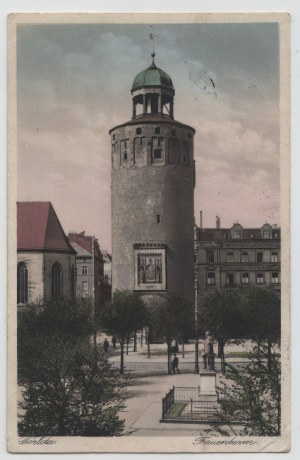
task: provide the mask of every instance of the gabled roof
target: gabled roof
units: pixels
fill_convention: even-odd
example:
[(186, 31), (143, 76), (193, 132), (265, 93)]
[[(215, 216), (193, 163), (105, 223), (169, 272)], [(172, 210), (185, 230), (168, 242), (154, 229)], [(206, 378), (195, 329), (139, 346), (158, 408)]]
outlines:
[(75, 243), (89, 253), (89, 255), (92, 255), (93, 251), (93, 246), (94, 248), (94, 255), (102, 259), (102, 255), (98, 241), (95, 237), (91, 236), (85, 235), (85, 231), (81, 231), (83, 232), (77, 233), (73, 232), (69, 233), (68, 238), (69, 242), (73, 245), (73, 243)]
[(75, 242), (71, 242), (72, 247), (73, 247), (77, 254), (77, 257), (88, 257), (92, 258), (92, 254), (81, 246)]
[(55, 251), (59, 251), (75, 253), (66, 236), (57, 216), (51, 203), (52, 202), (17, 202), (17, 247), (18, 251), (34, 250)]

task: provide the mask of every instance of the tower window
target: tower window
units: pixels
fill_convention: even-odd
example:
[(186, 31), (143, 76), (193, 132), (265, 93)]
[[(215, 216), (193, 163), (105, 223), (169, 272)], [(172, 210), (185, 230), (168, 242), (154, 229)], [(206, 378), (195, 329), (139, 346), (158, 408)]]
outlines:
[(160, 223), (160, 216), (158, 213), (156, 217), (156, 222), (159, 223)]
[(176, 136), (176, 131), (174, 128), (172, 131), (172, 136)]
[(161, 149), (154, 149), (154, 159), (161, 159)]
[(188, 133), (188, 137), (190, 140), (192, 136), (191, 133)]
[(155, 134), (160, 134), (160, 129), (161, 128), (157, 127), (155, 129)]
[(137, 128), (136, 130), (136, 134), (141, 134), (142, 131), (141, 128)]
[(128, 156), (127, 158), (127, 151), (124, 151), (124, 160), (127, 160)]
[(115, 140), (115, 134), (113, 134), (113, 140)]

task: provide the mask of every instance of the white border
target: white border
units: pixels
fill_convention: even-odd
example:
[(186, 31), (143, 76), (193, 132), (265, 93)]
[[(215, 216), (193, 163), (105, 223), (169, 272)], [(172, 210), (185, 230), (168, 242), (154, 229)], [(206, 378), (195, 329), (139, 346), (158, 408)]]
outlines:
[[(292, 169), (292, 219), (291, 224), (292, 246), (292, 339), (299, 334), (300, 315), (297, 301), (300, 297), (299, 268), (300, 240), (298, 236), (300, 228), (300, 212), (297, 198), (299, 191), (300, 157), (299, 119), (300, 97), (299, 77), (300, 73), (300, 3), (295, 0), (269, 0), (187, 0), (183, 2), (179, 0), (153, 0), (144, 4), (131, 0), (104, 0), (43, 0), (12, 0), (1, 2), (0, 7), (1, 28), (0, 26), (1, 74), (1, 107), (0, 111), (1, 125), (0, 185), (1, 183), (0, 208), (1, 215), (0, 224), (0, 235), (1, 239), (0, 252), (1, 267), (0, 286), (2, 304), (0, 325), (1, 336), (0, 355), (2, 366), (2, 377), (0, 381), (1, 403), (2, 414), (5, 413), (6, 386), (4, 377), (6, 373), (6, 308), (6, 235), (6, 204), (7, 200), (6, 187), (6, 145), (7, 141), (6, 132), (6, 66), (2, 64), (6, 63), (6, 15), (11, 12), (99, 12), (103, 11), (118, 12), (170, 12), (174, 11), (195, 12), (272, 12), (287, 11), (291, 13), (292, 19), (292, 44), (291, 48), (292, 64)], [(300, 451), (300, 409), (297, 383), (300, 379), (299, 353), (297, 343), (292, 341), (292, 377), (293, 381), (292, 390), (292, 451), (288, 454), (276, 454), (276, 458), (298, 458)], [(6, 451), (6, 427), (5, 416), (0, 419), (1, 442), (0, 451), (4, 458), (9, 455)], [(251, 460), (257, 454), (238, 454)], [(216, 454), (214, 459), (228, 454)], [(105, 453), (104, 458), (112, 457)], [(38, 454), (32, 458), (41, 458)]]

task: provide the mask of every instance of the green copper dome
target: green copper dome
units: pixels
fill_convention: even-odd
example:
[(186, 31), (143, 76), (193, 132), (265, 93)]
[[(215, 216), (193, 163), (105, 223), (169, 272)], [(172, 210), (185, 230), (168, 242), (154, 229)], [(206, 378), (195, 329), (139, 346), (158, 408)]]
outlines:
[(139, 89), (143, 87), (163, 87), (172, 89), (174, 91), (173, 83), (169, 75), (165, 72), (156, 66), (154, 61), (151, 66), (142, 72), (136, 75), (131, 90), (132, 92)]

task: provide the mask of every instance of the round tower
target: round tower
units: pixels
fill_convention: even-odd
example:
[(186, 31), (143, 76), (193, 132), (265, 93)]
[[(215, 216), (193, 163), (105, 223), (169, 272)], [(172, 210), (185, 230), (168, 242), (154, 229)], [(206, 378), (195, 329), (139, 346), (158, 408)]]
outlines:
[(146, 300), (154, 295), (163, 295), (168, 292), (181, 294), (192, 299), (194, 277), (193, 260), (194, 191), (195, 173), (193, 151), (194, 128), (174, 120), (174, 99), (175, 91), (170, 76), (155, 65), (153, 52), (151, 66), (136, 76), (131, 89), (133, 107), (131, 120), (110, 130), (112, 154), (112, 283), (113, 292), (117, 289), (129, 289), (139, 292)]

